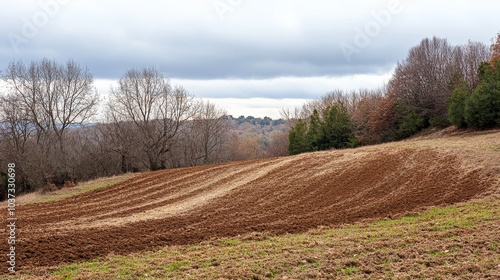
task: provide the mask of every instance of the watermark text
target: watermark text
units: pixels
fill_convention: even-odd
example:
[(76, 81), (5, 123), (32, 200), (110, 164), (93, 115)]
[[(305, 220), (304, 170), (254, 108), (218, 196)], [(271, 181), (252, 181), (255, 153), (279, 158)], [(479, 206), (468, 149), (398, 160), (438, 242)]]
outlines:
[(232, 12), (244, 1), (242, 0), (217, 0), (213, 2), (213, 7), (219, 18), (222, 22), (224, 20), (227, 14), (227, 13)]
[(18, 53), (21, 46), (29, 43), (29, 40), (35, 38), (38, 34), (40, 30), (47, 26), (50, 21), (50, 19), (55, 17), (60, 11), (62, 5), (67, 5), (70, 0), (39, 0), (38, 3), (39, 9), (30, 17), (21, 17), (22, 25), (18, 32), (9, 32), (7, 36), (14, 52)]
[(16, 213), (16, 188), (15, 167), (15, 163), (8, 163), (7, 180), (7, 208), (8, 212), (7, 225), (8, 238), (7, 241), (9, 246), (9, 252), (7, 255), (8, 271), (15, 274), (16, 262), (16, 220), (17, 222)]
[(361, 53), (363, 49), (370, 45), (372, 39), (378, 36), (382, 33), (383, 29), (388, 27), (392, 22), (394, 15), (400, 14), (404, 9), (401, 0), (392, 0), (387, 4), (386, 8), (378, 11), (374, 11), (370, 12), (371, 20), (365, 24), (363, 28), (357, 27), (354, 28), (355, 35), (354, 36), (352, 42), (343, 42), (340, 44), (340, 48), (346, 60), (350, 63), (353, 55)]

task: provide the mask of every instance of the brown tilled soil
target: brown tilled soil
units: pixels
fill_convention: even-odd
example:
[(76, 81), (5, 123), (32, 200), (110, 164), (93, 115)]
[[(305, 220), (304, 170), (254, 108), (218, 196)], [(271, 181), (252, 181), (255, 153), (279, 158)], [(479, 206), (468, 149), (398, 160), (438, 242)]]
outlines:
[[(20, 206), (15, 210), (18, 217), (17, 246), (16, 251), (19, 268), (57, 265), (101, 257), (111, 254), (126, 254), (142, 250), (149, 250), (175, 244), (188, 244), (221, 237), (228, 237), (256, 232), (275, 234), (303, 232), (313, 228), (401, 214), (428, 206), (451, 204), (497, 191), (500, 180), (500, 131), (420, 139), (357, 149), (312, 153), (295, 156), (144, 173), (115, 185), (59, 201)], [(6, 242), (2, 242), (2, 250), (6, 250)], [(3, 228), (0, 233), (5, 236), (6, 232)]]

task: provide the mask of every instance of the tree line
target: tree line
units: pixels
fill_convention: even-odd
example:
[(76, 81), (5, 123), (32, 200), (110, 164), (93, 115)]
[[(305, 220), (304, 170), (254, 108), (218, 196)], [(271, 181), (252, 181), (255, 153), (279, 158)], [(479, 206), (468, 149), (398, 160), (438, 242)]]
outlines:
[[(11, 162), (16, 163), (17, 193), (40, 190), (54, 190), (65, 185), (70, 186), (76, 182), (115, 174), (208, 164), (251, 158), (248, 152), (259, 147), (250, 147), (231, 130), (235, 120), (227, 115), (223, 109), (194, 97), (181, 86), (175, 86), (155, 68), (134, 69), (127, 71), (111, 89), (108, 100), (102, 103), (94, 84), (93, 76), (88, 70), (72, 60), (62, 64), (48, 58), (26, 64), (21, 61), (12, 61), (1, 75), (0, 116), (0, 164), (4, 167)], [(271, 119), (265, 118), (259, 122), (272, 128)], [(95, 122), (99, 111), (103, 112), (99, 122)], [(258, 157), (267, 156), (263, 151)], [(7, 186), (2, 180), (0, 187)], [(1, 192), (1, 197), (7, 192)]]
[(282, 113), (290, 124), (288, 153), (292, 154), (336, 148), (342, 148), (381, 143), (407, 138), (429, 127), (443, 128), (449, 126), (484, 128), (500, 126), (500, 33), (491, 46), (478, 42), (469, 41), (466, 45), (453, 46), (445, 39), (435, 37), (422, 40), (420, 44), (410, 49), (406, 59), (397, 63), (395, 71), (388, 84), (381, 89), (371, 90), (362, 89), (350, 92), (339, 90), (333, 91), (319, 100), (313, 100), (294, 110), (287, 110)]

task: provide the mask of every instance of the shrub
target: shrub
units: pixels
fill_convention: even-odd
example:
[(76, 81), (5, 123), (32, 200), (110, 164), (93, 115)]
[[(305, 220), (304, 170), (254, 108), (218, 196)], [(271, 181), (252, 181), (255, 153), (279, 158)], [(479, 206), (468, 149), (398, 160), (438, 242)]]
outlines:
[(42, 192), (43, 194), (53, 192), (59, 189), (57, 187), (54, 183), (48, 183), (43, 189), (42, 187)]
[(76, 186), (75, 182), (71, 181), (65, 181), (63, 187), (64, 188), (72, 188)]
[(397, 129), (396, 130), (396, 140), (404, 139), (411, 136), (415, 134), (424, 128), (428, 125), (423, 117), (412, 108), (402, 101), (397, 104), (396, 108), (399, 118), (396, 125)]

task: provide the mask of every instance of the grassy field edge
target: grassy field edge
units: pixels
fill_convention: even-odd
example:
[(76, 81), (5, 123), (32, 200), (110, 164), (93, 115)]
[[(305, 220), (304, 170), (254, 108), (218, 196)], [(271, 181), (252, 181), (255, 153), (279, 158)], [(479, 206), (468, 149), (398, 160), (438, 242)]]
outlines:
[[(17, 203), (21, 205), (25, 205), (50, 202), (57, 201), (82, 194), (95, 190), (114, 185), (124, 181), (133, 177), (136, 174), (130, 173), (109, 177), (105, 177), (79, 183), (75, 186), (70, 188), (63, 188), (55, 191), (49, 192), (37, 192), (25, 194), (20, 195), (17, 199)], [(0, 205), (5, 204), (5, 201), (0, 204)]]

